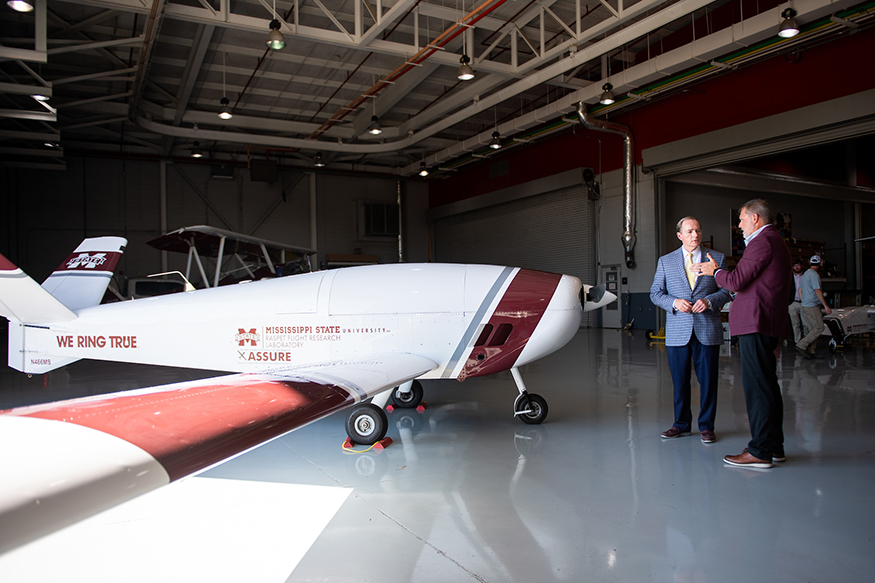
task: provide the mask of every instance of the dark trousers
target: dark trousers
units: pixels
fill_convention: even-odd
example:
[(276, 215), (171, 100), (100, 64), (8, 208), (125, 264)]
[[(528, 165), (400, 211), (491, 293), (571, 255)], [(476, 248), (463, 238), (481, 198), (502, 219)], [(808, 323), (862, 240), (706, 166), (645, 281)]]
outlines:
[(693, 331), (690, 341), (684, 346), (666, 346), (674, 390), (674, 399), (675, 427), (685, 432), (690, 430), (692, 418), (691, 407), (691, 368), (695, 367), (696, 374), (700, 387), (700, 411), (698, 419), (698, 427), (700, 431), (705, 430), (713, 431), (716, 414), (718, 374), (719, 345), (711, 346), (702, 345)]
[(779, 342), (777, 338), (758, 333), (737, 336), (741, 358), (744, 393), (752, 438), (747, 449), (752, 456), (771, 462), (773, 455), (783, 455), (783, 401), (777, 379), (775, 350)]

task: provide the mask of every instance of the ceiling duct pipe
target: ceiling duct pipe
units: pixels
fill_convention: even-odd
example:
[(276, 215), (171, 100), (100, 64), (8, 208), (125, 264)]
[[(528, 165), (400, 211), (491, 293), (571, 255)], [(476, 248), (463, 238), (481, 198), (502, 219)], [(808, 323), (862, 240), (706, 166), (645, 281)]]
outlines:
[(634, 139), (630, 128), (621, 124), (600, 120), (595, 120), (588, 115), (585, 104), (581, 101), (578, 105), (577, 112), (582, 124), (589, 129), (619, 134), (624, 137), (623, 187), (624, 229), (622, 240), (625, 251), (625, 263), (627, 268), (633, 269), (635, 265), (633, 253), (636, 241), (634, 230), (633, 197), (633, 190), (634, 184), (632, 175), (633, 163)]

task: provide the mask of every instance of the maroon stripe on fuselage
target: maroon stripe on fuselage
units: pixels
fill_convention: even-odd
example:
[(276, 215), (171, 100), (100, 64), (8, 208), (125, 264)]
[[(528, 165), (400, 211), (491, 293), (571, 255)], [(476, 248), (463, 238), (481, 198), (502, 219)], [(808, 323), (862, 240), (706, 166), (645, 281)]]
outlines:
[(174, 480), (196, 472), (351, 404), (354, 400), (346, 391), (338, 387), (307, 382), (272, 381), (257, 377), (236, 377), (232, 381), (210, 384), (182, 385), (177, 389), (128, 396), (118, 395), (105, 399), (92, 399), (12, 410), (13, 414), (68, 422), (88, 427), (116, 436), (143, 449), (157, 460)]
[[(558, 274), (521, 269), (512, 281), (488, 323), (493, 327), (493, 335), (484, 346), (475, 346), (469, 355), (463, 370), (463, 376), (468, 377), (481, 376), (491, 374), (512, 368), (544, 314), (557, 288), (562, 276)], [(509, 324), (513, 326), (513, 330), (505, 343), (499, 346), (489, 346), (501, 324)]]
[(16, 265), (15, 265), (4, 256), (0, 253), (0, 271), (14, 271), (18, 269)]

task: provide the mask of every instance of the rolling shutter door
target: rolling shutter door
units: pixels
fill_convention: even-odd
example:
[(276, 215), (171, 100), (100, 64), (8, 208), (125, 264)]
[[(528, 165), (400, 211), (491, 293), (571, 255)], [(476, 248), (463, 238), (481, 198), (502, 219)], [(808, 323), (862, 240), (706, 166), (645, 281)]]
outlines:
[[(577, 276), (584, 284), (594, 284), (594, 259), (591, 203), (584, 186), (576, 186), (451, 216), (435, 221), (435, 245), (436, 257), (439, 262), (505, 265)], [(590, 323), (585, 314), (583, 326)]]

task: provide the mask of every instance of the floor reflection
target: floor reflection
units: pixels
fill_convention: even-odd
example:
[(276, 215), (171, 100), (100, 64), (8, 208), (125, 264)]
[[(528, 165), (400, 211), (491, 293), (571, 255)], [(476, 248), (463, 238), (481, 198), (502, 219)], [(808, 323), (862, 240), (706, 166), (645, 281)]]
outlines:
[[(298, 565), (289, 568), (288, 581), (603, 581), (693, 581), (700, 582), (861, 580), (875, 567), (870, 548), (875, 512), (870, 485), (875, 479), (875, 348), (871, 339), (856, 338), (853, 350), (829, 354), (823, 346), (818, 360), (808, 360), (785, 348), (777, 364), (784, 400), (787, 464), (759, 472), (723, 466), (722, 456), (740, 452), (749, 439), (739, 355), (728, 343), (721, 349), (716, 444), (703, 445), (697, 435), (665, 442), (658, 435), (672, 423), (672, 388), (663, 344), (648, 342), (639, 331), (583, 330), (561, 352), (521, 369), (528, 388), (547, 399), (551, 411), (544, 425), (528, 426), (513, 418), (514, 383), (508, 373), (464, 381), (425, 381), (426, 411), (397, 410), (389, 415), (392, 446), (378, 453), (351, 454), (340, 447), (345, 435), (342, 413), (317, 422), (210, 470), (205, 476), (353, 489), (352, 493)], [(183, 380), (204, 372), (80, 362), (51, 377), (30, 379), (9, 369), (0, 374), (0, 406)]]

